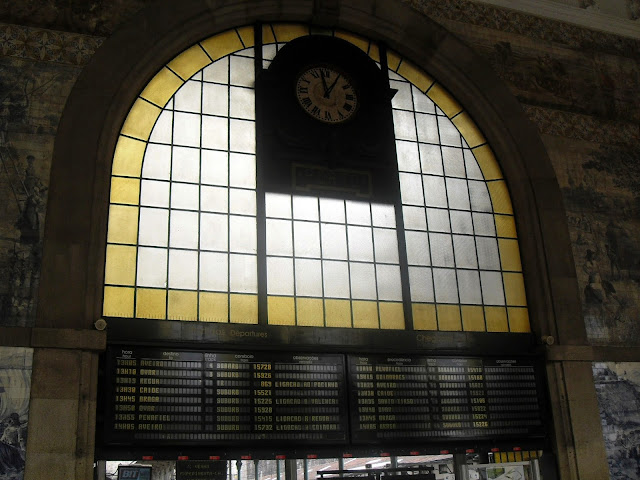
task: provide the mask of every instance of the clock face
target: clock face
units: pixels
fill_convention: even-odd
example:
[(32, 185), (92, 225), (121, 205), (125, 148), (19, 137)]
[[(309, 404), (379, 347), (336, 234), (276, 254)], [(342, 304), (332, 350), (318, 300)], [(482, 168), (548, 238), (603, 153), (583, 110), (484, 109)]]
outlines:
[(348, 76), (341, 71), (331, 66), (318, 65), (307, 69), (299, 75), (296, 84), (296, 94), (299, 105), (312, 117), (325, 123), (338, 123), (346, 121), (354, 115), (358, 107), (358, 98), (356, 90)]

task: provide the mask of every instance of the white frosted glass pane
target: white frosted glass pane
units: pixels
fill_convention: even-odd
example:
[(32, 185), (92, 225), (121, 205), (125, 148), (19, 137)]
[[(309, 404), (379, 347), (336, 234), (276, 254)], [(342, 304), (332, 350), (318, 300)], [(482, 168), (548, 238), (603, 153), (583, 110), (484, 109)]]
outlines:
[(256, 215), (256, 194), (254, 190), (250, 190), (230, 189), (229, 209), (231, 213), (247, 215)]
[(138, 242), (140, 245), (167, 246), (168, 240), (168, 210), (160, 209), (142, 208), (140, 209), (139, 232), (139, 238)]
[(453, 209), (466, 210), (470, 210), (469, 195), (467, 181), (463, 179), (446, 178), (446, 183), (449, 207)]
[(346, 260), (347, 254), (346, 227), (342, 225), (328, 224), (321, 224), (322, 248), (322, 258)]
[(216, 115), (225, 117), (228, 116), (228, 104), (229, 100), (228, 87), (227, 85), (223, 85), (207, 83), (204, 83), (203, 88), (203, 98), (202, 113), (208, 115)]
[(166, 180), (170, 179), (171, 151), (171, 147), (167, 145), (148, 144), (146, 149), (142, 169), (142, 177)]
[(324, 222), (345, 223), (345, 208), (344, 201), (342, 200), (326, 198), (320, 198), (320, 210), (321, 220)]
[(167, 249), (149, 248), (140, 247), (138, 250), (137, 269), (137, 286), (148, 287), (159, 287), (163, 288), (167, 286), (166, 282), (167, 278)]
[(474, 238), (470, 236), (453, 235), (453, 242), (454, 246), (456, 267), (461, 268), (477, 268), (477, 261)]
[(443, 169), (440, 145), (420, 144), (419, 148), (422, 173), (436, 175), (443, 175)]
[(429, 231), (442, 232), (450, 232), (449, 211), (441, 209), (433, 209), (429, 208), (426, 209), (427, 215), (427, 222)]
[(432, 143), (436, 144), (439, 143), (437, 122), (436, 120), (436, 116), (427, 114), (417, 113), (416, 117), (418, 136), (418, 141), (426, 143)]
[(228, 189), (224, 187), (217, 187), (201, 186), (201, 211), (220, 212), (228, 212)]
[(416, 174), (399, 173), (400, 184), (402, 203), (406, 205), (424, 205), (424, 200), (421, 181), (421, 176)]
[(500, 265), (497, 240), (498, 239), (486, 237), (476, 237), (476, 241), (479, 267), (481, 269), (500, 270)]
[(400, 274), (400, 270), (399, 266), (393, 265), (377, 265), (376, 268), (377, 283), (378, 289), (378, 299), (382, 300), (397, 301), (402, 301), (402, 296)]
[(348, 263), (344, 262), (323, 261), (323, 270), (324, 296), (327, 298), (350, 298), (349, 278)]
[(437, 117), (440, 136), (440, 143), (443, 145), (457, 146), (461, 146), (461, 137), (459, 132), (455, 126), (447, 117), (443, 116), (439, 116)]
[(181, 181), (195, 183), (199, 183), (200, 169), (200, 150), (195, 148), (175, 147), (173, 149), (173, 158), (171, 168), (171, 176), (173, 181)]
[(393, 80), (406, 81), (402, 76), (393, 71), (394, 70), (389, 69), (388, 72), (389, 78)]
[(199, 189), (198, 185), (191, 184), (177, 183), (173, 182), (171, 189), (171, 208), (197, 210), (199, 207)]
[(445, 116), (444, 112), (436, 105), (436, 114), (440, 116)]
[(351, 294), (353, 299), (361, 299), (376, 300), (376, 286), (374, 265), (372, 264), (350, 263), (350, 276)]
[(172, 143), (173, 110), (163, 110), (159, 116), (152, 130), (149, 141), (154, 142), (168, 144)]
[(203, 116), (202, 119), (202, 147), (214, 149), (225, 150), (228, 148), (228, 119), (223, 117)]
[(233, 85), (253, 87), (255, 83), (254, 72), (254, 63), (253, 59), (234, 55), (230, 57), (230, 83)]
[(416, 134), (414, 115), (412, 112), (393, 110), (394, 131), (396, 139), (403, 140), (411, 140), (415, 141), (417, 139)]
[(179, 88), (174, 97), (174, 106), (175, 110), (198, 113), (200, 113), (201, 99), (201, 87), (202, 83), (197, 81), (189, 80)]
[(396, 227), (395, 214), (395, 209), (393, 205), (377, 204), (372, 204), (371, 207), (372, 218), (372, 222), (373, 226), (394, 228)]
[(320, 260), (295, 259), (295, 277), (296, 295), (318, 297), (322, 297), (322, 279), (321, 264)]
[(464, 137), (461, 137), (462, 145), (463, 148), (468, 150), (469, 149), (469, 145), (468, 144), (465, 140)]
[(276, 44), (268, 44), (263, 46), (263, 59), (269, 60), (273, 60), (277, 52), (277, 49)]
[(228, 291), (228, 255), (223, 253), (205, 252), (200, 252), (200, 267), (199, 276), (200, 280), (199, 289), (207, 291), (218, 291), (223, 292)]
[(445, 175), (452, 177), (459, 177), (464, 178), (466, 175), (462, 148), (442, 147), (442, 152)]
[(203, 69), (203, 80), (207, 81), (224, 83), (228, 83), (228, 65), (229, 57), (223, 57)]
[(204, 250), (212, 250), (227, 251), (228, 247), (228, 215), (205, 214), (201, 214), (200, 227), (200, 248)]
[(447, 208), (447, 198), (444, 177), (428, 176), (423, 176), (425, 196), (425, 203), (427, 206)]
[(478, 305), (482, 304), (482, 299), (480, 285), (479, 275), (478, 271), (470, 270), (458, 270), (457, 273), (460, 299), (460, 303), (465, 304), (474, 304)]
[(198, 252), (194, 251), (174, 250), (169, 250), (169, 288), (190, 289), (197, 290)]
[(172, 210), (170, 213), (170, 240), (169, 244), (171, 247), (182, 248), (197, 248), (198, 244), (198, 213)]
[(292, 222), (288, 220), (280, 220), (266, 219), (266, 251), (267, 255), (278, 255), (293, 256), (293, 241)]
[(293, 196), (293, 218), (297, 220), (305, 220), (318, 221), (318, 198), (314, 197), (300, 196)]
[(473, 226), (470, 212), (456, 211), (450, 211), (452, 230), (453, 233), (473, 234)]
[(230, 292), (249, 293), (257, 293), (257, 261), (255, 255), (230, 255), (229, 261), (230, 263), (229, 269), (230, 273)]
[(431, 233), (429, 237), (431, 249), (432, 261), (432, 266), (437, 266), (454, 267), (454, 259), (452, 243), (450, 235), (445, 234)]
[(255, 92), (253, 89), (238, 87), (231, 87), (230, 94), (230, 116), (233, 117), (245, 119), (255, 119)]
[(480, 271), (480, 275), (482, 288), (483, 303), (486, 305), (504, 305), (505, 303), (502, 281), (502, 276), (500, 272)]
[(319, 224), (314, 223), (295, 221), (294, 224), (294, 248), (295, 256), (313, 257), (318, 258), (320, 257), (320, 245)]
[(427, 228), (426, 220), (425, 209), (420, 207), (415, 207), (403, 206), (403, 214), (404, 226), (406, 229), (417, 230), (426, 230)]
[(411, 300), (415, 302), (433, 302), (434, 300), (433, 282), (431, 268), (419, 267), (409, 267), (409, 278), (411, 293)]
[(255, 156), (235, 153), (230, 153), (230, 185), (234, 187), (250, 188), (255, 189), (256, 185), (256, 175)]
[(477, 213), (473, 212), (473, 223), (476, 235), (491, 236), (496, 236), (495, 224), (493, 215), (484, 213)]
[(256, 141), (255, 136), (255, 121), (250, 121), (230, 119), (230, 149), (233, 151), (255, 154)]
[(467, 178), (475, 179), (479, 180), (483, 180), (484, 178), (479, 166), (471, 150), (465, 148), (464, 153), (465, 164), (467, 173)]
[(349, 256), (350, 260), (363, 261), (373, 261), (373, 251), (372, 228), (349, 226), (347, 229), (348, 238)]
[(407, 252), (407, 260), (410, 265), (418, 265), (429, 266), (430, 264), (429, 242), (428, 235), (422, 232), (415, 232), (407, 231), (405, 234), (405, 240)]
[(267, 293), (270, 295), (294, 295), (293, 259), (289, 258), (283, 258), (267, 257)]
[(434, 268), (433, 271), (434, 279), (435, 301), (439, 303), (458, 303), (458, 293), (455, 270), (451, 269), (440, 269)]
[(141, 190), (140, 203), (142, 206), (146, 206), (169, 207), (169, 182), (152, 181), (148, 180), (141, 180)]
[(197, 80), (202, 81), (202, 71), (199, 71), (191, 77), (191, 80)]
[(202, 158), (201, 163), (201, 182), (204, 184), (221, 185), (225, 186), (228, 185), (228, 154), (225, 152), (206, 150), (201, 150), (201, 154)]
[(265, 201), (266, 217), (291, 218), (291, 196), (285, 194), (265, 193)]
[(230, 242), (230, 250), (234, 252), (243, 253), (256, 253), (257, 248), (256, 243), (256, 221), (255, 217), (251, 217), (229, 216)]
[(420, 173), (420, 161), (418, 153), (418, 144), (414, 142), (396, 141), (396, 151), (399, 170), (404, 171)]
[(346, 201), (346, 207), (347, 223), (355, 225), (363, 225), (370, 226), (371, 224), (370, 204), (364, 202)]
[(200, 147), (200, 122), (201, 116), (198, 114), (176, 112), (174, 115), (174, 130), (173, 143), (177, 145), (189, 146), (196, 147)]
[(413, 104), (412, 100), (410, 84), (407, 82), (403, 82), (392, 80), (389, 82), (391, 90), (392, 89), (398, 90), (395, 94), (392, 99), (392, 107), (395, 108), (405, 110), (413, 110)]
[(470, 196), (471, 207), (473, 211), (489, 212), (493, 212), (491, 201), (487, 187), (484, 182), (474, 181), (468, 181), (469, 192)]
[(414, 105), (417, 112), (421, 112), (435, 114), (435, 105), (427, 95), (423, 93), (417, 88), (414, 86), (412, 86), (413, 98)]
[(399, 263), (398, 254), (397, 233), (395, 230), (374, 228), (374, 237), (375, 259), (376, 262), (390, 263)]

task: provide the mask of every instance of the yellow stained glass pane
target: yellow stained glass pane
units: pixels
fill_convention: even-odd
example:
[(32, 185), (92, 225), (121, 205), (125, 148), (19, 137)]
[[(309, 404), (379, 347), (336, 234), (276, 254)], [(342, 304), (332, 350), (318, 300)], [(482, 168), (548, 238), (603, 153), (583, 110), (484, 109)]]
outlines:
[(440, 331), (461, 331), (462, 329), (460, 309), (458, 305), (437, 305), (438, 325)]
[(401, 57), (396, 53), (392, 51), (388, 50), (387, 53), (387, 58), (388, 68), (392, 70), (393, 71), (397, 71), (399, 65), (401, 61)]
[(130, 318), (134, 316), (134, 288), (114, 287), (106, 286), (104, 290), (103, 311), (103, 315), (106, 316)]
[(458, 129), (469, 146), (473, 148), (474, 147), (486, 143), (486, 140), (474, 122), (466, 112), (462, 112), (451, 120)]
[(268, 296), (268, 323), (271, 325), (295, 325), (295, 306), (293, 297), (286, 297)]
[(355, 328), (372, 328), (376, 329), (379, 328), (378, 307), (378, 302), (372, 301), (352, 301), (353, 315), (353, 324)]
[(170, 290), (168, 293), (168, 320), (196, 321), (198, 318), (198, 307), (197, 303), (198, 297), (197, 292), (193, 291), (186, 291)]
[(105, 267), (105, 283), (112, 285), (120, 285), (131, 286), (135, 284), (136, 251), (136, 247), (119, 245), (107, 245)]
[(524, 276), (520, 273), (503, 273), (503, 275), (507, 305), (512, 306), (527, 306), (524, 282)]
[(349, 32), (341, 31), (336, 31), (335, 36), (345, 40), (357, 47), (366, 53), (368, 53), (369, 45), (370, 41), (367, 39)]
[(457, 102), (443, 87), (438, 84), (434, 84), (427, 93), (427, 94), (445, 114), (450, 118), (460, 112), (462, 108)]
[(518, 451), (513, 453), (515, 453), (515, 461), (518, 462), (523, 460), (522, 452)]
[(257, 295), (250, 295), (232, 294), (230, 297), (230, 322), (233, 323), (254, 324), (258, 324), (258, 300)]
[(138, 98), (135, 102), (130, 111), (121, 130), (121, 134), (147, 141), (149, 137), (152, 129), (161, 111), (161, 109), (145, 100)]
[(278, 23), (273, 25), (273, 30), (275, 34), (276, 41), (280, 43), (291, 41), (299, 37), (309, 35), (309, 29), (306, 25), (294, 24)]
[(323, 300), (319, 298), (296, 298), (297, 321), (297, 325), (302, 326), (324, 326), (324, 317)]
[[(203, 49), (204, 45), (203, 41), (203, 46), (197, 44), (187, 49), (169, 62), (167, 66), (183, 79), (185, 81), (192, 77), (197, 72), (212, 62)], [(240, 46), (237, 50), (243, 48), (237, 35), (235, 32), (232, 32)], [(211, 57), (215, 60), (217, 57)], [(204, 41), (206, 42), (210, 40), (210, 39)]]
[(183, 85), (184, 81), (168, 68), (165, 67), (157, 73), (146, 86), (140, 96), (161, 107), (163, 107), (179, 88)]
[(267, 44), (277, 43), (275, 37), (273, 33), (272, 26), (271, 24), (264, 24), (262, 30), (262, 43), (266, 45)]
[(349, 300), (341, 300), (327, 299), (325, 302), (325, 308), (326, 326), (329, 327), (351, 328), (352, 325), (351, 320), (351, 306)]
[(238, 34), (240, 37), (242, 42), (246, 48), (252, 47), (255, 43), (255, 37), (254, 30), (253, 26), (244, 26), (246, 27), (241, 27), (237, 29)]
[(381, 58), (380, 55), (380, 51), (378, 45), (372, 42), (371, 42), (368, 53), (370, 58), (375, 61), (379, 63)]
[(493, 181), (487, 183), (492, 202), (494, 213), (513, 214), (512, 206), (507, 186), (504, 181)]
[(484, 319), (484, 312), (482, 306), (461, 306), (462, 316), (463, 331), (485, 331), (486, 329)]
[(509, 328), (511, 332), (522, 333), (527, 333), (531, 331), (528, 313), (528, 309), (526, 308), (508, 307), (508, 314)]
[(109, 209), (109, 217), (107, 241), (111, 243), (137, 244), (138, 220), (138, 208), (134, 207), (119, 205), (111, 205)]
[(230, 30), (209, 38), (201, 42), (203, 48), (214, 61), (227, 55), (235, 52), (244, 48), (240, 39), (235, 30)]
[(494, 216), (496, 227), (497, 235), (498, 237), (517, 238), (516, 226), (514, 217), (510, 215), (496, 215)]
[(394, 329), (405, 330), (405, 325), (404, 312), (402, 303), (390, 302), (382, 302), (379, 304), (380, 320), (380, 328), (385, 329)]
[(199, 319), (202, 321), (209, 322), (228, 323), (229, 319), (228, 296), (226, 293), (200, 292), (199, 297), (200, 306), (199, 309)]
[(500, 257), (503, 270), (514, 271), (518, 272), (522, 270), (518, 241), (513, 239), (503, 239), (498, 239), (500, 253)]
[(116, 177), (112, 177), (111, 184), (111, 190), (110, 203), (116, 203), (134, 205), (139, 205), (140, 184), (140, 180), (135, 178)]
[(485, 311), (487, 330), (489, 332), (508, 332), (508, 326), (506, 309), (503, 307), (485, 307)]
[(412, 303), (413, 321), (414, 330), (437, 330), (437, 321), (435, 304), (424, 304)]
[(515, 462), (515, 456), (514, 452), (507, 452), (507, 461), (510, 462)]
[(474, 155), (483, 174), (485, 180), (497, 180), (502, 179), (502, 174), (497, 161), (491, 149), (487, 144), (473, 149)]
[(136, 294), (136, 317), (141, 318), (166, 319), (166, 290), (146, 289), (137, 289)]
[(403, 60), (396, 72), (401, 75), (413, 84), (423, 92), (425, 92), (434, 84), (434, 80), (413, 64), (405, 60)]
[(112, 175), (139, 177), (141, 174), (141, 167), (145, 149), (147, 144), (144, 142), (120, 135), (115, 151), (112, 166)]

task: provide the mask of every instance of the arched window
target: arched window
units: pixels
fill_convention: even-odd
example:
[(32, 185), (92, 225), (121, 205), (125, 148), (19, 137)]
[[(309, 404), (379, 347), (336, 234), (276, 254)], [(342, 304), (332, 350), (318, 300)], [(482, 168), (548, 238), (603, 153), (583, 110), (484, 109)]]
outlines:
[[(136, 100), (121, 130), (113, 161), (105, 276), (103, 315), (113, 317), (313, 326), (455, 331), (524, 332), (530, 331), (515, 222), (507, 187), (491, 149), (469, 116), (439, 83), (393, 52), (386, 53), (391, 88), (398, 90), (392, 101), (400, 191), (399, 209), (390, 204), (279, 193), (256, 193), (256, 157), (254, 27), (243, 27), (215, 35), (182, 52), (158, 72)], [(261, 56), (265, 69), (284, 43), (311, 33), (345, 38), (380, 63), (380, 50), (376, 43), (346, 32), (314, 30), (304, 25), (264, 24)], [(259, 291), (266, 292), (267, 311), (259, 316)], [(258, 264), (266, 265), (266, 278), (258, 278)], [(264, 234), (265, 250), (259, 252), (258, 237)]]

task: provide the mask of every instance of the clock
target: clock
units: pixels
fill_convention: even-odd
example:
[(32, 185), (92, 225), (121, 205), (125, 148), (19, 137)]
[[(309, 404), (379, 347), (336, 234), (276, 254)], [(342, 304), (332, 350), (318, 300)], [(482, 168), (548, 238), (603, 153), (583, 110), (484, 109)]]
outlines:
[(349, 76), (339, 69), (329, 65), (316, 65), (307, 68), (298, 75), (295, 87), (298, 103), (307, 114), (322, 122), (333, 124), (345, 122), (354, 116), (359, 106), (357, 92)]

